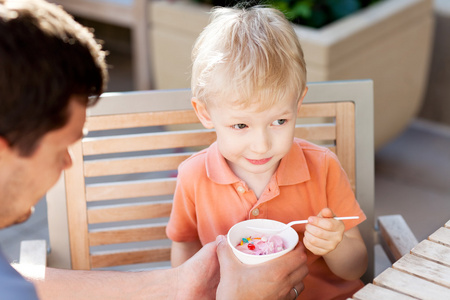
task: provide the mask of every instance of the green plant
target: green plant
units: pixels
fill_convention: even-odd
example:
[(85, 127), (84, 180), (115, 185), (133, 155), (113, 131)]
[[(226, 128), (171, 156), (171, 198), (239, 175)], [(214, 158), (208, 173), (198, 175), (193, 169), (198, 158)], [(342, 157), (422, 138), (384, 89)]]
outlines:
[(237, 0), (196, 0), (199, 2), (208, 3), (214, 6), (233, 6), (237, 4), (248, 6), (259, 4), (269, 5), (270, 6), (278, 9), (284, 13), (288, 19), (294, 23), (311, 27), (318, 28), (322, 27), (337, 20), (353, 13), (358, 10), (366, 7), (374, 3), (382, 1), (383, 0), (252, 0), (244, 2)]

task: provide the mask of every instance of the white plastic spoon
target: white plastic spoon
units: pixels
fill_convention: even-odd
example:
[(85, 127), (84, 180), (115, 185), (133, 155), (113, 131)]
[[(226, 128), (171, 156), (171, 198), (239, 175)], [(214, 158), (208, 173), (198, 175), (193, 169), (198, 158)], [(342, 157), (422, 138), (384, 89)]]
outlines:
[[(289, 227), (299, 224), (304, 224), (308, 223), (308, 220), (300, 220), (296, 221), (293, 221), (286, 224), (284, 226), (277, 229), (263, 228), (248, 226), (247, 228), (255, 231), (261, 233), (266, 233), (275, 234), (285, 230)], [(359, 216), (349, 216), (347, 217), (334, 217), (334, 219), (338, 220), (342, 220), (359, 219)]]

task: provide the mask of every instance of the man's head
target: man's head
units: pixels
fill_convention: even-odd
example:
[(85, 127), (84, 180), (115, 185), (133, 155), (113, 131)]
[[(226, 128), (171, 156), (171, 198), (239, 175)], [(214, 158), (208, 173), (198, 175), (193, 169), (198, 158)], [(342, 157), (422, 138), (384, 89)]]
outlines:
[(218, 8), (213, 10), (210, 24), (203, 31), (197, 40), (192, 53), (192, 59), (193, 63), (191, 85), (193, 97), (206, 104), (229, 101), (236, 105), (249, 106), (253, 104), (251, 99), (257, 99), (261, 110), (268, 108), (275, 103), (292, 95), (300, 99), (306, 86), (306, 69), (301, 46), (291, 24), (280, 11), (271, 8), (258, 6), (247, 9), (229, 8)]
[(107, 74), (104, 53), (96, 42), (91, 32), (74, 21), (72, 17), (56, 6), (40, 0), (0, 0), (0, 208), (0, 228), (26, 220), (29, 216), (30, 209), (58, 179), (62, 171), (73, 163), (67, 148), (81, 138), (86, 114), (86, 107), (95, 104), (106, 86)]
[(70, 16), (57, 6), (38, 0), (0, 0), (0, 137), (4, 139), (23, 156), (31, 155), (38, 145), (43, 135), (52, 130), (60, 128), (66, 124), (69, 118), (68, 112), (69, 100), (73, 94), (83, 97), (77, 97), (85, 106), (93, 104), (104, 89), (108, 77), (104, 60), (104, 53), (94, 39), (91, 32), (76, 22)]

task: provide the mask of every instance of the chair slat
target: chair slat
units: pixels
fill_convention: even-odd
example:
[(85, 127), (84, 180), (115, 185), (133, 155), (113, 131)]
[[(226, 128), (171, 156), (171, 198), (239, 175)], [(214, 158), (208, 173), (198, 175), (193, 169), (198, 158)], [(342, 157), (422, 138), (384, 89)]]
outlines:
[(193, 110), (182, 110), (178, 111), (151, 112), (117, 115), (97, 116), (88, 118), (85, 126), (89, 131), (117, 129), (153, 126), (159, 126), (181, 124), (186, 124), (199, 123), (197, 116)]
[(92, 268), (100, 268), (114, 266), (118, 266), (122, 265), (143, 263), (154, 262), (166, 261), (170, 260), (170, 247), (169, 246), (165, 247), (157, 248), (134, 250), (127, 250), (123, 252), (105, 253), (100, 253), (92, 254), (91, 259), (91, 264)]
[(336, 104), (334, 103), (323, 103), (317, 104), (310, 103), (306, 104), (303, 104), (300, 109), (298, 117), (302, 118), (317, 117), (334, 117), (336, 114)]
[(318, 141), (323, 140), (336, 140), (336, 126), (333, 124), (323, 124), (317, 125), (297, 125), (295, 129), (295, 136), (303, 139), (310, 140)]
[(124, 243), (138, 242), (150, 240), (168, 239), (165, 230), (166, 226), (159, 224), (157, 225), (143, 226), (139, 226), (129, 227), (121, 229), (107, 229), (92, 231), (89, 234), (89, 240), (90, 246), (94, 246)]
[(176, 170), (181, 162), (188, 158), (192, 153), (171, 154), (154, 156), (136, 157), (117, 159), (107, 159), (87, 161), (84, 166), (84, 175), (87, 177), (103, 176), (138, 173), (152, 172), (159, 171)]
[(129, 198), (144, 197), (173, 194), (176, 183), (176, 178), (166, 178), (168, 179), (157, 180), (153, 180), (131, 181), (126, 183), (116, 184), (111, 183), (105, 184), (98, 184), (86, 186), (86, 202), (95, 201), (119, 199)]
[(87, 211), (88, 219), (89, 224), (93, 224), (109, 222), (113, 222), (137, 220), (142, 220), (147, 219), (169, 217), (172, 206), (171, 200), (170, 202), (159, 202), (147, 204), (131, 205), (115, 205), (105, 206), (101, 208), (90, 209)]
[(119, 136), (110, 138), (87, 138), (83, 140), (83, 155), (92, 155), (114, 153), (138, 151), (150, 150), (167, 149), (185, 147), (204, 146), (210, 144), (216, 140), (216, 135), (214, 131), (202, 131), (192, 130), (190, 131), (178, 132), (163, 134), (140, 134), (124, 137)]

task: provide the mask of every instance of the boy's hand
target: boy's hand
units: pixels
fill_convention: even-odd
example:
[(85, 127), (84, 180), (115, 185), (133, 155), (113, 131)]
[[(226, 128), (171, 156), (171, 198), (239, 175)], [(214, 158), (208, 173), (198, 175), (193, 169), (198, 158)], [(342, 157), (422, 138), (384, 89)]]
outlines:
[(313, 254), (323, 256), (334, 250), (342, 240), (344, 234), (345, 226), (342, 221), (334, 219), (335, 215), (329, 208), (325, 208), (316, 216), (312, 216), (308, 218), (308, 224), (306, 224), (303, 242), (306, 248), (312, 252)]

